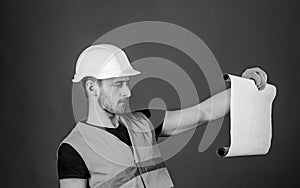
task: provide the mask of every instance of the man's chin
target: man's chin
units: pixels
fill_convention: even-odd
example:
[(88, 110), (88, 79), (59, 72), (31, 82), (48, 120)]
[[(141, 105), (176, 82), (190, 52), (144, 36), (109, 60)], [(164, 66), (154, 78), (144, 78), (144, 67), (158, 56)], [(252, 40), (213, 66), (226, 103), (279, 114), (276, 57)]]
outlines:
[(120, 107), (114, 108), (110, 111), (114, 111), (112, 113), (116, 115), (120, 115), (125, 113), (126, 109), (126, 107), (124, 106)]
[(122, 109), (120, 109), (115, 111), (116, 116), (117, 115), (121, 115), (125, 113), (126, 112), (126, 108)]
[(121, 107), (119, 107), (115, 110), (115, 114), (120, 115), (124, 114), (126, 111), (126, 104), (122, 105)]

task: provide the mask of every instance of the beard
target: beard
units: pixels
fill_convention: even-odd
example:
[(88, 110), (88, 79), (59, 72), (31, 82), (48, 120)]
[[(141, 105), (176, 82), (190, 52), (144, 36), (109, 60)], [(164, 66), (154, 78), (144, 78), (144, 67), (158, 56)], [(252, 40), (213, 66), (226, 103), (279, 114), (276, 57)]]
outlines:
[(101, 108), (111, 114), (116, 115), (124, 114), (126, 109), (126, 104), (123, 104), (122, 107), (120, 107), (118, 106), (119, 102), (115, 107), (113, 104), (113, 103), (107, 95), (101, 91), (100, 94), (99, 98), (98, 99), (98, 103)]

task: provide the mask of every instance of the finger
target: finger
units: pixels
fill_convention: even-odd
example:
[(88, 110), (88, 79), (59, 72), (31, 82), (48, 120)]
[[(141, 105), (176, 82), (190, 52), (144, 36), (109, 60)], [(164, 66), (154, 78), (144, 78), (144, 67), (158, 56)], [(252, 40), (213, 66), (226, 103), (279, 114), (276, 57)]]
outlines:
[(262, 68), (256, 67), (252, 69), (257, 72), (263, 79), (266, 83), (267, 81), (267, 76), (266, 72), (261, 69)]
[(261, 78), (257, 72), (252, 72), (250, 76), (250, 78), (254, 79), (255, 83), (257, 87), (261, 87), (262, 80), (261, 79)]
[(257, 73), (260, 77), (261, 78), (261, 82), (259, 86), (258, 86), (260, 90), (262, 90), (266, 87), (267, 81), (267, 75), (263, 70), (258, 68), (257, 70), (256, 68)]
[(250, 79), (253, 78), (251, 76), (252, 72), (251, 69), (247, 69), (247, 70), (243, 72), (242, 77)]
[(262, 90), (265, 89), (266, 85), (267, 87), (267, 74), (264, 74), (265, 79), (265, 83), (262, 89)]
[(259, 74), (262, 79), (259, 89), (262, 90), (265, 88), (266, 84), (266, 79), (264, 75), (266, 75), (262, 72), (257, 73)]
[(258, 74), (257, 76), (254, 69), (252, 68), (253, 69), (248, 69), (245, 71), (244, 72), (242, 75), (242, 77), (253, 80), (257, 86), (260, 82), (259, 79), (259, 78)]
[(262, 85), (259, 89), (260, 90), (264, 90), (266, 86), (266, 84)]

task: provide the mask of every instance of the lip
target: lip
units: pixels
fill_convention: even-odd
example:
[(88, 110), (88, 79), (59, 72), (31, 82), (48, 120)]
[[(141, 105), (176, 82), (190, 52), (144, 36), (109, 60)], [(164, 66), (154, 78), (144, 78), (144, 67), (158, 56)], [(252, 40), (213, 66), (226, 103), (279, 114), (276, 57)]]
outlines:
[(128, 101), (126, 100), (120, 100), (119, 103), (126, 103)]

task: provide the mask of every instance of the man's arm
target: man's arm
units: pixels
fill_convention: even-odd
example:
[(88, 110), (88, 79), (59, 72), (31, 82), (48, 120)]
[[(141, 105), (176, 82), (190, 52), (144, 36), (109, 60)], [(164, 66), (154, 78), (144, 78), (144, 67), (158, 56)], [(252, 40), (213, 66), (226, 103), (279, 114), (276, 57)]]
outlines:
[(59, 180), (60, 184), (60, 188), (86, 188), (87, 186), (87, 180), (85, 179), (80, 179), (75, 178), (71, 179), (63, 179)]
[[(179, 110), (173, 111), (167, 111), (165, 117), (163, 128), (161, 135), (164, 136), (173, 135), (177, 135), (197, 126), (202, 125), (207, 122), (218, 119), (224, 116), (229, 112), (230, 100), (230, 94), (231, 90), (227, 89), (200, 103), (191, 107)], [(212, 107), (212, 100), (216, 104), (214, 110)]]
[[(184, 132), (190, 129), (198, 126), (210, 121), (218, 119), (226, 115), (229, 111), (230, 106), (230, 102), (231, 90), (227, 89), (228, 90), (223, 91), (200, 103), (191, 107), (179, 110), (173, 111), (167, 111), (165, 117), (163, 128), (161, 135), (164, 136), (176, 135)], [(267, 81), (267, 76), (265, 72), (259, 68), (253, 68), (245, 70), (241, 77), (252, 79), (254, 80), (257, 87), (262, 90), (265, 88)], [(212, 102), (214, 102), (214, 109), (212, 103)]]

